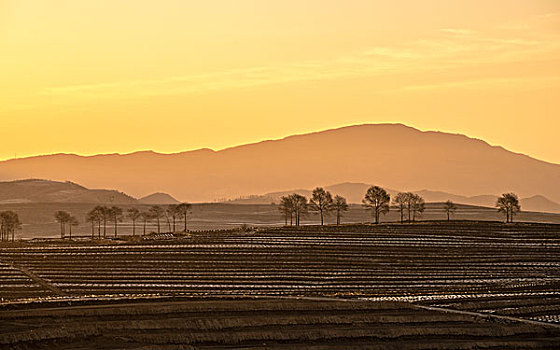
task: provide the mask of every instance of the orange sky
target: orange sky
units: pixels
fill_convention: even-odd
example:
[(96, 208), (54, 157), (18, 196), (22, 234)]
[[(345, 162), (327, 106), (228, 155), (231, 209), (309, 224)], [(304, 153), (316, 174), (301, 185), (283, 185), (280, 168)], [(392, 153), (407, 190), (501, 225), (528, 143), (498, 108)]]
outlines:
[(93, 154), (151, 149), (165, 153), (207, 147), (218, 149), (234, 145), (357, 123), (399, 122), (421, 129), (462, 133), (551, 162), (560, 162), (560, 0), (442, 0), (406, 1), (340, 0), (134, 1), (122, 0), (100, 1), (51, 1), (1, 0), (0, 5), (0, 159), (58, 152)]

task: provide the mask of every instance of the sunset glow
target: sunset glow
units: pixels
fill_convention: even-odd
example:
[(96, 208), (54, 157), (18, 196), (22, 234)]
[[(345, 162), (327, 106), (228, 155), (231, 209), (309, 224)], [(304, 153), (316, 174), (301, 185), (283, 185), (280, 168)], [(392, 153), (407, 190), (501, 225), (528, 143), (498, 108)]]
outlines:
[(360, 123), (402, 123), (421, 129), (462, 133), (547, 161), (560, 163), (560, 33), (560, 2), (555, 0), (451, 1), (294, 0), (274, 1), (251, 0), (171, 1), (43, 1), (9, 0), (0, 2), (0, 122), (0, 159), (61, 152), (82, 154), (123, 153), (149, 149), (161, 152), (175, 152), (206, 147), (216, 149), (294, 134)]

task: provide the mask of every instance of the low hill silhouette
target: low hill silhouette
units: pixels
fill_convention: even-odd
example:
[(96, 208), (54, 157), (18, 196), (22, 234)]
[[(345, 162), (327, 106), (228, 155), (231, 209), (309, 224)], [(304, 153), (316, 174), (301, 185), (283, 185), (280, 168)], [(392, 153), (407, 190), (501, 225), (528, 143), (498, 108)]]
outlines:
[(97, 189), (89, 189), (72, 182), (61, 182), (37, 179), (28, 179), (6, 182), (0, 182), (0, 204), (21, 203), (92, 203), (115, 204), (133, 204), (138, 203), (136, 199), (124, 193), (115, 190)]
[(180, 202), (168, 194), (159, 192), (140, 198), (138, 201), (143, 204), (176, 204), (180, 203)]

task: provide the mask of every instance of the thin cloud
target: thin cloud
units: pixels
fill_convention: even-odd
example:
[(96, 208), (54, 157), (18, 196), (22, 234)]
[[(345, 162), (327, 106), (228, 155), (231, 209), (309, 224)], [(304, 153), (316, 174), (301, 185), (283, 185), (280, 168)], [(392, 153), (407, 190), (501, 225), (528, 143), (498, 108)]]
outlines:
[(460, 28), (443, 28), (439, 30), (442, 32), (451, 34), (464, 36), (469, 35), (474, 35), (476, 32), (472, 30), (468, 29)]
[[(57, 101), (79, 101), (85, 99), (113, 99), (151, 96), (196, 94), (237, 89), (255, 88), (268, 85), (362, 77), (371, 77), (396, 74), (401, 75), (412, 75), (422, 71), (442, 71), (456, 69), (469, 69), (476, 66), (515, 62), (531, 61), (546, 54), (554, 58), (560, 51), (560, 34), (553, 37), (535, 32), (508, 30), (504, 32), (500, 29), (489, 34), (482, 33), (463, 28), (443, 28), (439, 32), (444, 34), (407, 43), (397, 44), (390, 46), (377, 46), (366, 48), (360, 51), (326, 60), (298, 62), (280, 65), (254, 67), (146, 80), (136, 80), (54, 87), (44, 89), (41, 94)], [(402, 86), (408, 90), (426, 90), (446, 87), (493, 86), (507, 81), (491, 79), (441, 84), (430, 84), (414, 86)], [(560, 16), (550, 14), (542, 20), (560, 22)]]
[(477, 90), (482, 88), (487, 89), (491, 88), (508, 89), (520, 89), (527, 90), (543, 88), (553, 86), (557, 86), (560, 82), (560, 76), (542, 76), (538, 77), (519, 77), (497, 78), (490, 78), (470, 80), (448, 82), (432, 84), (416, 85), (412, 85), (404, 86), (401, 90), (420, 91), (456, 89), (464, 89)]

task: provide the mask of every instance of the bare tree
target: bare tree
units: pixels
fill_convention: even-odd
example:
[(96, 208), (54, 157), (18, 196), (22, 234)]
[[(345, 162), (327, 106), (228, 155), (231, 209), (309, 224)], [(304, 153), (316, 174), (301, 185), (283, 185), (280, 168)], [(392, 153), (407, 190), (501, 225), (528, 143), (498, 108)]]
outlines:
[(325, 224), (324, 223), (324, 216), (327, 216), (333, 209), (333, 199), (331, 193), (325, 190), (321, 187), (318, 187), (313, 190), (312, 197), (310, 200), (309, 205), (311, 210), (315, 211), (320, 213), (320, 217), (321, 225)]
[(114, 236), (117, 237), (118, 233), (118, 222), (122, 221), (123, 216), (123, 212), (122, 208), (114, 206), (110, 208), (109, 209), (109, 213), (111, 221), (114, 223)]
[(309, 209), (309, 205), (306, 197), (295, 193), (289, 196), (291, 204), (296, 226), (300, 225), (301, 218), (307, 214)]
[(133, 232), (133, 236), (135, 236), (135, 231), (136, 221), (140, 218), (141, 214), (139, 210), (136, 208), (130, 208), (127, 210), (127, 214), (128, 218), (132, 220)]
[(72, 227), (74, 226), (78, 226), (79, 224), (79, 222), (76, 217), (72, 216), (69, 219), (68, 223), (69, 227), (69, 239), (72, 239)]
[(450, 221), (450, 215), (454, 213), (457, 209), (456, 205), (452, 202), (453, 201), (448, 200), (444, 203), (444, 210), (447, 216), (447, 220)]
[(336, 212), (337, 221), (336, 222), (337, 225), (340, 225), (340, 220), (342, 216), (342, 213), (349, 210), (349, 206), (347, 203), (346, 198), (342, 197), (343, 196), (336, 195), (334, 198), (333, 207)]
[[(173, 204), (171, 204), (166, 208), (165, 215), (169, 228), (170, 233), (171, 232), (175, 232), (176, 230), (176, 220), (178, 215), (180, 214), (177, 208), (177, 205)], [(172, 227), (171, 229), (171, 225), (172, 223)]]
[(103, 238), (106, 238), (106, 235), (107, 223), (111, 218), (111, 209), (105, 206), (98, 206), (99, 212), (103, 226)]
[(90, 213), (97, 223), (98, 233), (98, 238), (101, 239), (101, 228), (103, 222), (104, 226), (106, 225), (106, 214), (107, 208), (106, 208), (102, 206), (96, 206), (95, 208), (90, 211)]
[(182, 203), (178, 204), (176, 208), (180, 218), (183, 220), (184, 224), (183, 232), (187, 233), (187, 224), (188, 214), (190, 213), (191, 207), (192, 207), (190, 203), (183, 202), (185, 203)]
[(164, 209), (159, 206), (155, 205), (153, 206), (151, 206), (149, 210), (150, 213), (152, 218), (156, 220), (157, 224), (158, 234), (161, 232), (160, 229), (160, 220), (162, 217), (164, 213)]
[(95, 224), (98, 223), (100, 224), (100, 219), (98, 213), (95, 209), (93, 209), (86, 214), (86, 222), (90, 222), (91, 224), (91, 235), (92, 241), (95, 237)]
[(396, 195), (396, 196), (393, 200), (394, 205), (396, 205), (399, 210), (400, 214), (400, 219), (401, 225), (404, 221), (404, 212), (408, 207), (408, 202), (410, 194), (401, 192)]
[(153, 216), (151, 212), (141, 212), (141, 214), (140, 214), (143, 221), (143, 236), (147, 235), (146, 234), (146, 229), (147, 223), (151, 221), (153, 218)]
[(420, 196), (416, 194), (412, 194), (409, 199), (411, 203), (410, 207), (412, 211), (412, 221), (414, 222), (416, 219), (417, 215), (419, 216), (424, 212), (425, 208), (425, 203), (424, 199)]
[(21, 223), (19, 219), (18, 214), (12, 211), (4, 211), (0, 213), (0, 241), (8, 241), (11, 234), (11, 241), (14, 242), (15, 240), (15, 230), (21, 228)]
[(290, 196), (282, 196), (280, 202), (280, 204), (278, 208), (281, 213), (283, 214), (285, 222), (285, 226), (287, 226), (288, 218), (289, 216), (290, 220), (290, 227), (293, 223), (293, 205), (292, 205)]
[(65, 228), (66, 224), (70, 221), (71, 216), (68, 212), (64, 211), (56, 211), (54, 215), (55, 219), (60, 225), (61, 239), (65, 239)]
[(514, 193), (505, 193), (497, 199), (496, 206), (498, 209), (498, 211), (504, 213), (506, 216), (506, 223), (513, 222), (513, 218), (521, 209), (518, 196)]
[(380, 219), (380, 214), (386, 214), (389, 210), (390, 196), (383, 188), (376, 186), (371, 186), (367, 191), (364, 198), (362, 202), (365, 208), (372, 211), (372, 215), (374, 216), (376, 225)]

